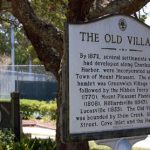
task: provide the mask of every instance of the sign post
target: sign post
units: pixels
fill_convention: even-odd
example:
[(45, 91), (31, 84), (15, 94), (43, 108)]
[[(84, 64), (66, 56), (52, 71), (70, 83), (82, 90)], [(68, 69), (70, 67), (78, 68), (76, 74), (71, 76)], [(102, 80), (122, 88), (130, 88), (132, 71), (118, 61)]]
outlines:
[(64, 95), (65, 103), (63, 111), (66, 114), (63, 123), (63, 141), (75, 141), (86, 140), (105, 139), (127, 137), (146, 135), (150, 132), (150, 28), (131, 17), (122, 15), (116, 15), (112, 16), (108, 16), (96, 21), (82, 24), (67, 24), (67, 61), (67, 72), (65, 75), (65, 85)]

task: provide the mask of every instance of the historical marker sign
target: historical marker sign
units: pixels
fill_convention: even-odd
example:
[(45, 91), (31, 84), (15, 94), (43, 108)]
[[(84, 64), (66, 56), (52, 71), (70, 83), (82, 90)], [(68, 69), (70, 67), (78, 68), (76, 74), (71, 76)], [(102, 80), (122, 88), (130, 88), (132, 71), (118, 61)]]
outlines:
[(109, 16), (93, 22), (82, 24), (68, 24), (67, 34), (68, 46), (67, 56), (68, 58), (67, 62), (68, 66), (66, 77), (66, 85), (66, 90), (65, 97), (68, 101), (66, 111), (68, 110), (68, 122), (67, 129), (63, 131), (68, 133), (64, 135), (65, 141), (67, 138), (75, 141), (81, 139), (97, 139), (116, 138), (120, 137), (141, 135), (149, 133), (150, 123), (150, 28), (131, 17), (122, 15), (117, 15), (113, 16)]

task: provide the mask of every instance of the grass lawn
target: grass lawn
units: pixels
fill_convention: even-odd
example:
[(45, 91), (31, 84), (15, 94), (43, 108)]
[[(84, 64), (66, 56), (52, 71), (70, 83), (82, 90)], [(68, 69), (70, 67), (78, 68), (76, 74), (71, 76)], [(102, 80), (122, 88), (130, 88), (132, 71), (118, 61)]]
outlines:
[[(96, 141), (89, 141), (90, 149), (91, 150), (113, 150), (109, 147), (104, 145), (98, 145), (94, 142)], [(132, 150), (150, 150), (149, 148), (139, 148), (133, 147)]]
[(91, 150), (113, 150), (109, 147), (104, 145), (98, 145), (93, 141), (89, 141), (90, 149)]

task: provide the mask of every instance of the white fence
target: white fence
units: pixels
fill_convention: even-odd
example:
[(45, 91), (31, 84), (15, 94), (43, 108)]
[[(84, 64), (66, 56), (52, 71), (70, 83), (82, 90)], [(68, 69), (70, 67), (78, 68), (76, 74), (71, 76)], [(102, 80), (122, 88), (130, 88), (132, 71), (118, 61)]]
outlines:
[(4, 65), (6, 66), (0, 66), (0, 98), (6, 99), (10, 98), (10, 93), (15, 91), (15, 90), (17, 91), (16, 85), (14, 84), (17, 84), (17, 81), (50, 81), (55, 81), (55, 77), (50, 73), (45, 71), (44, 66), (40, 65), (26, 66), (28, 65), (18, 65), (14, 66), (15, 70), (16, 71), (12, 71), (12, 66), (8, 65), (9, 66)]

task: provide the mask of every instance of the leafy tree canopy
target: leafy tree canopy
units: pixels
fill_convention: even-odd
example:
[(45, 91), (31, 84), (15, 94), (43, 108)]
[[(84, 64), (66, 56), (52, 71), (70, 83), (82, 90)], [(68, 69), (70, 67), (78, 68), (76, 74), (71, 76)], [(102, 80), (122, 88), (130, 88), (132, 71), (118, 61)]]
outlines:
[(51, 22), (57, 27), (61, 29), (63, 29), (65, 18), (66, 20), (66, 16), (67, 0), (50, 0), (52, 1), (48, 0), (32, 0), (31, 3), (32, 6), (38, 16), (43, 20), (47, 22)]
[[(122, 1), (118, 2), (118, 1), (102, 0), (89, 1), (86, 6), (89, 10), (88, 9), (89, 13), (84, 16), (84, 13), (87, 13), (85, 8), (85, 10), (84, 11), (80, 13), (81, 2), (76, 1), (72, 0), (56, 0), (58, 1), (52, 0), (29, 0), (31, 7), (35, 12), (35, 13), (38, 17), (38, 18), (47, 23), (51, 23), (57, 28), (62, 31), (64, 26), (64, 22), (66, 21), (66, 16), (67, 16), (69, 20), (69, 17), (73, 18), (80, 17), (80, 21), (83, 18), (79, 15), (83, 15), (86, 19), (95, 18), (104, 14), (102, 13), (109, 13), (116, 10), (111, 10), (113, 9), (111, 8), (116, 9), (116, 5), (120, 5), (120, 9), (124, 9), (124, 5), (122, 5)], [(23, 26), (19, 23), (17, 19), (13, 22), (15, 25), (15, 54), (16, 58), (15, 63), (18, 64), (28, 64), (28, 59), (32, 57), (33, 63), (34, 64), (39, 64), (40, 62), (34, 50), (34, 49), (29, 41), (25, 36)], [(3, 10), (0, 16), (1, 17), (0, 28), (0, 41), (1, 43), (0, 48), (0, 52), (1, 54), (6, 53), (4, 54), (10, 55), (10, 51), (11, 47), (10, 42), (10, 15), (12, 14), (8, 13), (8, 11), (12, 12), (12, 5), (10, 1), (5, 1), (1, 0), (0, 5), (1, 3), (1, 8), (3, 8)], [(139, 12), (137, 16), (143, 22), (146, 18), (146, 14), (142, 16)], [(141, 9), (148, 1), (144, 2), (141, 5)], [(89, 3), (90, 1), (90, 9), (87, 7), (89, 7)], [(69, 4), (70, 9), (67, 9)], [(135, 3), (135, 5), (139, 5), (137, 4)], [(32, 46), (32, 50), (31, 52), (31, 48)], [(73, 3), (76, 2), (76, 4)], [(73, 16), (76, 15), (76, 17)], [(100, 4), (101, 1), (101, 6)], [(77, 8), (78, 10), (75, 9)], [(78, 11), (77, 13), (75, 12)]]

